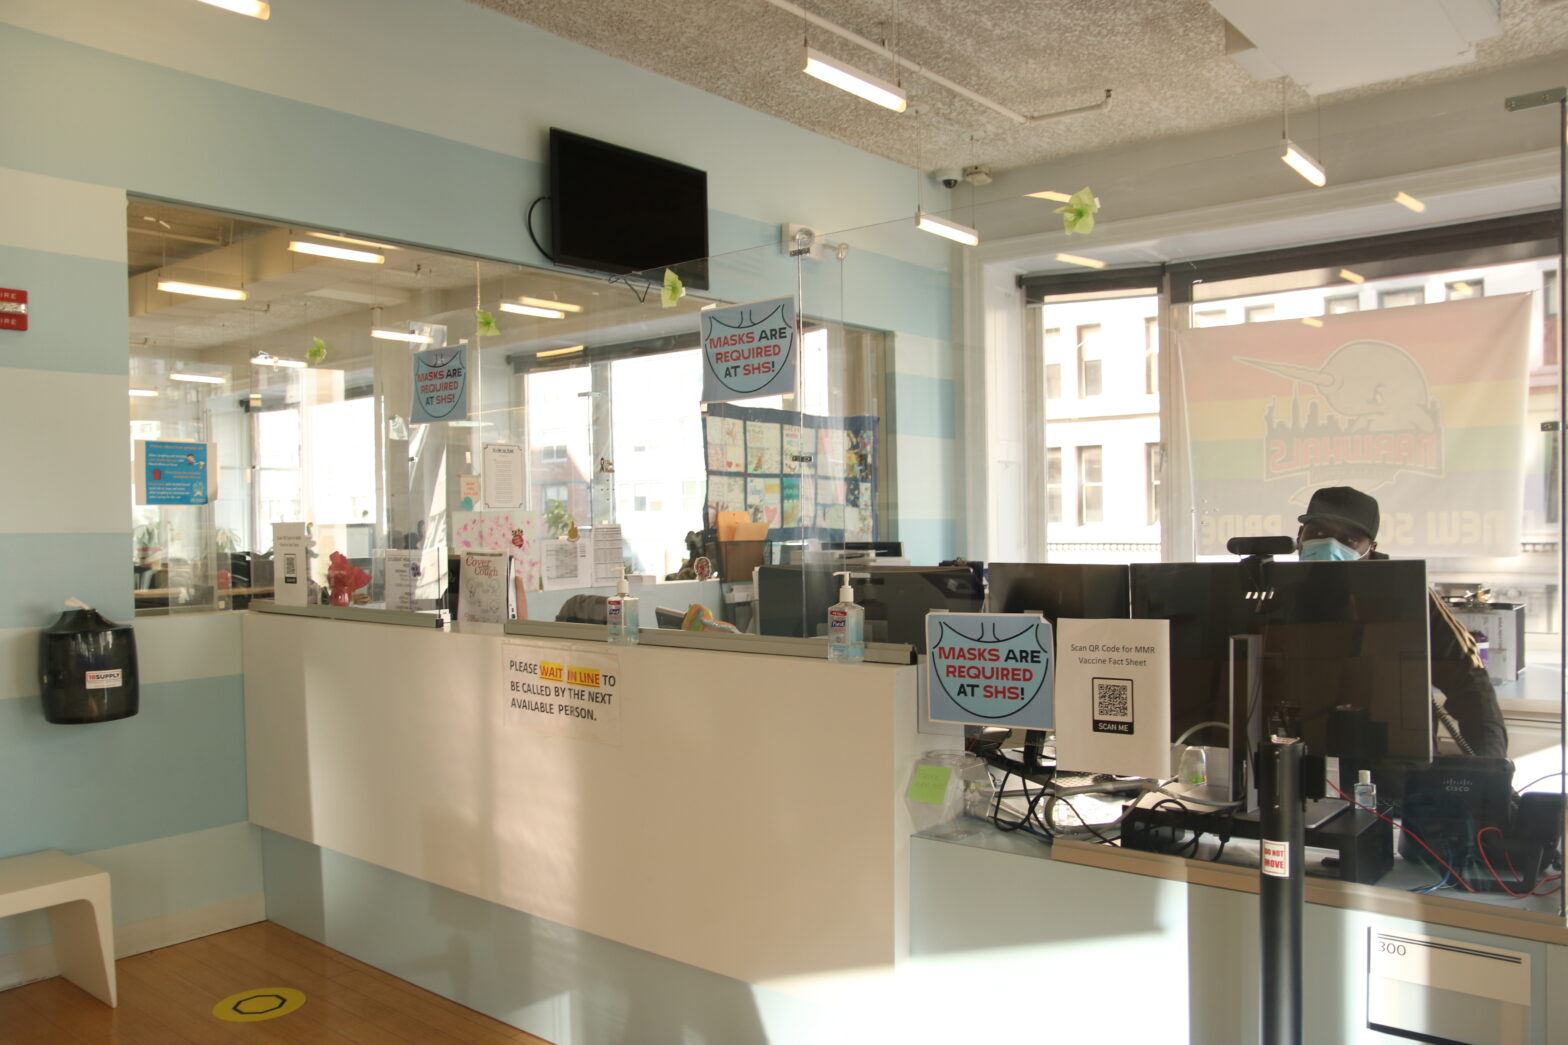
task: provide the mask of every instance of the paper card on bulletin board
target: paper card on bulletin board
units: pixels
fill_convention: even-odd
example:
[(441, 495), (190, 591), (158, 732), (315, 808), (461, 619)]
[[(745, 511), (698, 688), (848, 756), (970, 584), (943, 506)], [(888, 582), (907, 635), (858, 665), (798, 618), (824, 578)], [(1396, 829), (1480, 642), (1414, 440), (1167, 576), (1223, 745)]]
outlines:
[(137, 440), (135, 444), (135, 462), (134, 473), (136, 504), (144, 506), (196, 506), (208, 504), (217, 496), (218, 475), (216, 443), (155, 440)]

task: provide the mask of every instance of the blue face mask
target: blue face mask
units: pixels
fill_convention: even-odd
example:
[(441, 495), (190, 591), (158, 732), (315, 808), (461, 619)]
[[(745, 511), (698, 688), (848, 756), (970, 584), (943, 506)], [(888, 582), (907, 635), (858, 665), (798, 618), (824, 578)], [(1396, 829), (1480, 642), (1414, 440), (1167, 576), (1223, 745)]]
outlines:
[(1300, 542), (1299, 557), (1300, 561), (1357, 561), (1363, 556), (1353, 548), (1333, 538), (1317, 538)]

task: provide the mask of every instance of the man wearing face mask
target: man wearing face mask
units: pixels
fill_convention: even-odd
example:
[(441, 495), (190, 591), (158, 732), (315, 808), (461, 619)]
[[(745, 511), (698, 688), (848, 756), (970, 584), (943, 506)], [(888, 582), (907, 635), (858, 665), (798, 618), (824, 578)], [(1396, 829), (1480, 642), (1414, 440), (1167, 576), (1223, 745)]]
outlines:
[[(1468, 755), (1503, 758), (1507, 757), (1507, 733), (1497, 698), (1473, 639), (1433, 591), (1430, 598), (1430, 648), (1432, 685), (1444, 694), (1446, 712), (1456, 720)], [(1299, 517), (1298, 550), (1301, 561), (1347, 561), (1388, 558), (1375, 550), (1380, 516), (1377, 499), (1349, 486), (1319, 488), (1312, 496), (1306, 512)]]

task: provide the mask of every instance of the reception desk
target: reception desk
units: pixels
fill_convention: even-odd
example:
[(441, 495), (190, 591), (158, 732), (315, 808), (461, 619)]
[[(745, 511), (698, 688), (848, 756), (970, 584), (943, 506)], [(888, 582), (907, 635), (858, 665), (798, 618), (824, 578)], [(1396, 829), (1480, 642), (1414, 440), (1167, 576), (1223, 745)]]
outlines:
[[(916, 753), (957, 744), (951, 737), (916, 737), (916, 668), (685, 648), (633, 647), (254, 613), (244, 623), (249, 819), (261, 827), (409, 876), (749, 983), (853, 969), (889, 968), (908, 951), (909, 826), (901, 794)], [(507, 664), (541, 654), (559, 664), (609, 664), (615, 678), (616, 728), (568, 735), (541, 729), (515, 711)]]

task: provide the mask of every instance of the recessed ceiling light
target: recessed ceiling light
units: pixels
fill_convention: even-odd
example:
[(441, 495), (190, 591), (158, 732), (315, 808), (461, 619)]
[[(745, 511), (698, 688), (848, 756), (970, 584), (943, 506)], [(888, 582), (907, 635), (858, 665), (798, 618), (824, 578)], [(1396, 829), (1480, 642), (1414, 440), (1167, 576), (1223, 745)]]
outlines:
[(288, 246), (288, 251), (342, 260), (374, 264), (382, 264), (385, 260), (384, 256), (372, 252), (311, 242), (307, 240), (292, 240)]
[(1285, 149), (1281, 159), (1311, 184), (1317, 187), (1323, 187), (1326, 183), (1326, 173), (1323, 167), (1302, 149), (1287, 138), (1284, 143)]
[(247, 299), (247, 293), (242, 289), (222, 287), (172, 280), (160, 280), (156, 285), (158, 290), (169, 293), (204, 297), (216, 299), (241, 301)]
[(534, 305), (509, 302), (502, 302), (499, 306), (500, 310), (512, 313), (548, 319), (560, 319), (565, 317), (566, 312), (558, 308), (548, 308)]
[(1058, 261), (1087, 268), (1100, 269), (1106, 267), (1106, 261), (1065, 253), (1059, 253), (1054, 257)]
[(907, 96), (901, 88), (808, 47), (804, 51), (803, 72), (824, 82), (895, 112), (903, 112), (907, 107)]
[(518, 300), (521, 304), (561, 311), (569, 313), (579, 313), (583, 312), (583, 306), (571, 303), (549, 299), (542, 299), (525, 296), (521, 296)]
[(432, 344), (435, 338), (425, 335), (380, 328), (372, 328), (371, 336), (378, 339), (398, 341), (419, 344)]
[(199, 0), (201, 2), (233, 12), (262, 20), (268, 20), (270, 16), (270, 5), (262, 0)]
[(339, 234), (311, 231), (308, 235), (322, 239), (368, 247), (380, 250), (395, 250), (402, 249), (394, 245), (372, 241)]
[(1338, 274), (1341, 279), (1356, 284), (1360, 284), (1365, 282), (1365, 277), (1351, 270), (1342, 268)]
[(196, 373), (180, 372), (172, 372), (167, 375), (170, 380), (180, 381), (189, 383), (222, 384), (226, 382), (226, 378), (222, 376)]
[(1071, 194), (1050, 190), (1042, 190), (1042, 191), (1026, 194), (1027, 196), (1051, 201), (1064, 202), (1069, 202), (1071, 199)]
[(148, 389), (132, 388), (128, 390), (128, 395), (132, 397), (156, 397), (160, 394), (156, 390)]
[(917, 210), (917, 228), (965, 245), (977, 245), (979, 241), (978, 232), (973, 228)]
[(583, 352), (585, 346), (581, 345), (567, 347), (543, 350), (536, 352), (536, 358), (547, 358), (579, 353)]
[(1394, 201), (1416, 213), (1420, 213), (1424, 212), (1426, 208), (1426, 204), (1422, 201), (1413, 197), (1402, 191), (1395, 194)]

